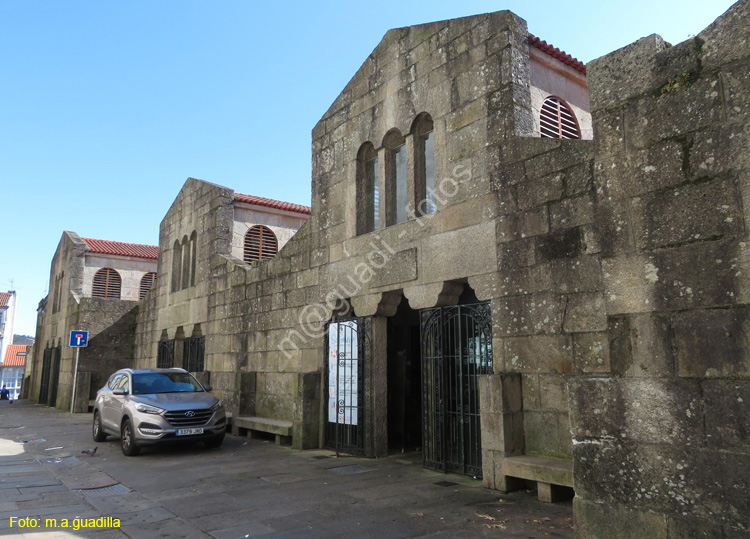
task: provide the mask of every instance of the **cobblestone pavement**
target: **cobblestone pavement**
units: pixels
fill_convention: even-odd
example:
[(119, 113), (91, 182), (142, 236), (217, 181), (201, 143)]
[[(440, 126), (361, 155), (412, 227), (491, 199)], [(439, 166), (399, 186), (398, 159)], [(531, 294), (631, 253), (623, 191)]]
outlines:
[[(571, 503), (544, 504), (527, 491), (504, 494), (483, 488), (479, 480), (422, 469), (420, 454), (395, 455), (382, 459), (339, 458), (327, 450), (297, 451), (258, 439), (249, 440), (228, 435), (222, 448), (209, 450), (200, 445), (145, 449), (139, 457), (123, 457), (116, 439), (95, 445), (90, 436), (91, 414), (74, 415), (21, 401), (10, 404), (2, 400), (0, 408), (0, 536), (44, 538), (71, 537), (193, 538), (304, 537), (371, 537), (380, 539), (410, 537), (573, 537)], [(99, 528), (72, 529), (82, 519), (107, 518), (120, 519), (120, 528), (107, 527), (108, 521), (93, 521)], [(19, 527), (19, 518), (38, 519), (38, 527)], [(99, 449), (93, 457), (80, 452), (97, 445)], [(46, 519), (56, 519), (58, 528), (45, 527)], [(69, 528), (61, 528), (67, 518)]]

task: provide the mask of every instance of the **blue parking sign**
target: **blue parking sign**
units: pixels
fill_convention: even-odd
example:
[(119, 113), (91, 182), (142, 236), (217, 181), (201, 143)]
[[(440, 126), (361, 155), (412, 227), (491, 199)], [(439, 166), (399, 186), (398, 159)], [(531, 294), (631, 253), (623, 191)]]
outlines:
[(78, 348), (82, 347), (86, 347), (88, 343), (88, 332), (79, 330), (72, 330), (70, 334), (70, 339), (69, 346)]

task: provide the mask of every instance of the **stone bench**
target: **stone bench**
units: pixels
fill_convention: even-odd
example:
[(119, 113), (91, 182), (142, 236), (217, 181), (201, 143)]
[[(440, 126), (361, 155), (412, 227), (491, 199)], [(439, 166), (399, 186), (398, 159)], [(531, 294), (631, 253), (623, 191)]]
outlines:
[(573, 487), (573, 466), (571, 460), (555, 458), (523, 455), (522, 456), (506, 457), (502, 464), (502, 473), (504, 477), (504, 487), (499, 490), (511, 491), (525, 488), (525, 480), (531, 480), (537, 482), (538, 497), (540, 501), (553, 502), (570, 498), (570, 491), (561, 487)]
[(276, 444), (278, 445), (291, 443), (292, 431), (293, 422), (260, 417), (240, 416), (232, 418), (232, 431), (234, 435), (242, 436), (253, 437), (253, 432), (261, 432), (274, 435)]

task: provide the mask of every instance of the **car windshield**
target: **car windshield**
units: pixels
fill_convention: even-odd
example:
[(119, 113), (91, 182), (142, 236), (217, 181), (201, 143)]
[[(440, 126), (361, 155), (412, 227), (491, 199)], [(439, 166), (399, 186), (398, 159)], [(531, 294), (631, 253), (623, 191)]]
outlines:
[(133, 374), (133, 395), (147, 394), (186, 392), (204, 392), (203, 388), (191, 374), (182, 372), (162, 372), (158, 373), (139, 373)]

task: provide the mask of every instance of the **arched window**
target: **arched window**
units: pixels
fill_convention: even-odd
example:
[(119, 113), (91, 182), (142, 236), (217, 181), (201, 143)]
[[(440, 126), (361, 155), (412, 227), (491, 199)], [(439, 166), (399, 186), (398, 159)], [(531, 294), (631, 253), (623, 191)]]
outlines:
[(97, 271), (93, 278), (92, 297), (115, 299), (120, 299), (121, 295), (121, 278), (116, 270), (109, 268), (104, 268)]
[(418, 216), (434, 213), (436, 211), (435, 198), (434, 142), (433, 121), (429, 113), (420, 113), (413, 122), (411, 131), (414, 138), (415, 199), (414, 206)]
[(143, 299), (147, 293), (152, 287), (155, 281), (156, 277), (156, 272), (149, 272), (144, 274), (140, 282), (139, 299)]
[(380, 229), (380, 199), (378, 155), (372, 143), (367, 142), (359, 149), (357, 160), (357, 233), (362, 234)]
[(408, 199), (407, 190), (407, 181), (406, 150), (405, 139), (397, 129), (393, 129), (384, 136), (383, 146), (386, 150), (385, 157), (386, 161), (385, 166), (386, 176), (385, 189), (386, 225), (389, 226), (404, 222), (408, 219), (407, 210)]
[(183, 289), (188, 288), (190, 281), (191, 253), (188, 237), (184, 235), (181, 246), (182, 252), (182, 261), (181, 284), (180, 288)]
[(64, 277), (64, 270), (55, 278), (55, 290), (53, 300), (52, 313), (58, 313), (61, 307), (62, 293), (62, 288)]
[(267, 226), (257, 225), (250, 228), (247, 232), (244, 239), (244, 253), (243, 260), (247, 263), (258, 260), (273, 258), (277, 252), (278, 248), (277, 240), (275, 235)]
[(540, 129), (542, 138), (580, 139), (580, 132), (576, 118), (567, 103), (558, 97), (550, 96), (543, 103), (540, 114)]
[(196, 281), (196, 271), (197, 249), (197, 232), (193, 231), (190, 237), (190, 250), (191, 254), (190, 256), (191, 260), (190, 269), (190, 286), (194, 286)]
[(156, 368), (171, 368), (174, 366), (175, 346), (175, 339), (169, 340), (167, 329), (163, 329), (158, 345), (157, 352), (157, 361)]
[(182, 241), (176, 240), (173, 247), (172, 260), (171, 288), (172, 292), (178, 291), (194, 285), (196, 279), (195, 275), (196, 271), (197, 257), (197, 232), (193, 231), (189, 239), (187, 235), (183, 236)]
[(171, 286), (172, 293), (181, 289), (182, 252), (182, 249), (179, 241), (175, 241), (172, 253), (172, 263)]

